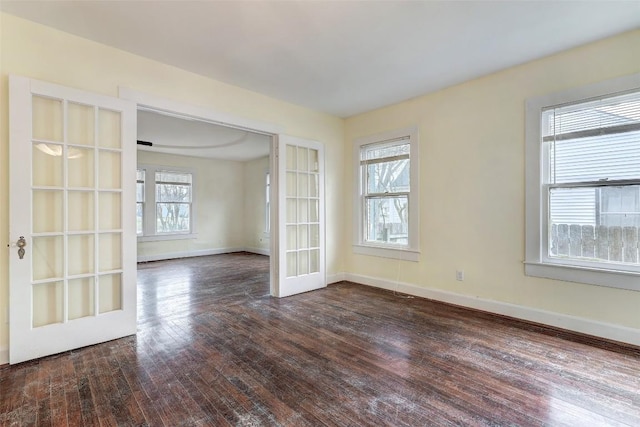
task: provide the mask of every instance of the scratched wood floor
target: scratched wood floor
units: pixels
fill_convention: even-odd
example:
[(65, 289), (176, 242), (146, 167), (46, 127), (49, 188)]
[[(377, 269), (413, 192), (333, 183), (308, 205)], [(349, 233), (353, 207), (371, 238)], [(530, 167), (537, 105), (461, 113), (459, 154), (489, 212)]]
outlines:
[(138, 335), (14, 366), (0, 368), (0, 421), (1, 425), (76, 426), (148, 425), (155, 426), (203, 425), (212, 426), (345, 426), (550, 425), (583, 426), (614, 425), (640, 426), (640, 349), (629, 348), (417, 298), (404, 298), (393, 293), (344, 282), (322, 290), (280, 300), (268, 297), (268, 258), (241, 253), (144, 264), (139, 267), (139, 314)]

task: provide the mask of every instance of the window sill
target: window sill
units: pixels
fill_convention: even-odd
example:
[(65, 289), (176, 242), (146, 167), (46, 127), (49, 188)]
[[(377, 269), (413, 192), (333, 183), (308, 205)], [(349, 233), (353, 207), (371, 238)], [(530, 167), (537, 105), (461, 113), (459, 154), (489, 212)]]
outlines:
[(530, 276), (587, 284), (629, 290), (640, 291), (640, 273), (636, 272), (605, 269), (568, 265), (534, 262), (525, 262), (525, 275)]
[(138, 236), (137, 239), (138, 242), (146, 242), (163, 241), (178, 240), (197, 239), (197, 233), (186, 233), (184, 234), (168, 234), (162, 235), (142, 236)]
[(353, 252), (357, 254), (387, 258), (403, 260), (407, 261), (418, 262), (420, 257), (420, 252), (415, 250), (400, 248), (383, 247), (377, 246), (359, 244), (355, 244), (353, 247)]

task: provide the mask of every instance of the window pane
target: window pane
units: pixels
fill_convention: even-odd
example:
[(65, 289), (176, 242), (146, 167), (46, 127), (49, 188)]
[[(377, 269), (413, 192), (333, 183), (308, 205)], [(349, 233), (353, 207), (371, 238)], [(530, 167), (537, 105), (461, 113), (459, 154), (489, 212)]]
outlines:
[(136, 201), (140, 203), (145, 201), (144, 187), (144, 183), (137, 183), (136, 186)]
[(596, 129), (610, 128), (621, 125), (640, 123), (640, 92), (616, 96), (554, 108), (543, 112), (543, 136), (564, 134), (572, 132), (578, 132)]
[(409, 185), (410, 176), (409, 171), (409, 159), (403, 159), (394, 161), (376, 163), (367, 165), (367, 189), (368, 193), (407, 192), (410, 190)]
[(138, 169), (137, 172), (137, 181), (145, 182), (145, 170), (142, 170)]
[(182, 183), (188, 184), (192, 184), (192, 177), (190, 173), (184, 173), (161, 171), (163, 172), (156, 172), (155, 177), (156, 182)]
[(191, 202), (191, 185), (159, 184), (156, 184), (156, 202)]
[(143, 204), (141, 203), (137, 203), (136, 210), (136, 228), (137, 234), (142, 234), (143, 232)]
[(408, 245), (408, 196), (399, 196), (395, 197), (366, 198), (366, 228), (365, 232), (367, 241), (389, 244)]
[(551, 108), (543, 112), (542, 119), (543, 141), (549, 144), (550, 183), (562, 183), (588, 181), (629, 179), (640, 178), (640, 92), (626, 94)]
[(373, 144), (363, 146), (361, 152), (361, 160), (365, 160), (380, 159), (384, 158), (410, 154), (410, 144), (407, 137), (399, 140)]
[(549, 247), (548, 253), (552, 257), (558, 257), (606, 262), (630, 263), (638, 265), (638, 234), (640, 227), (640, 185), (629, 186), (578, 188), (559, 188), (550, 190)]
[(186, 203), (157, 203), (156, 216), (156, 229), (157, 233), (184, 232), (190, 231), (190, 204)]
[(551, 143), (550, 158), (551, 182), (560, 183), (587, 181), (629, 179), (640, 178), (640, 131), (631, 132), (556, 141)]

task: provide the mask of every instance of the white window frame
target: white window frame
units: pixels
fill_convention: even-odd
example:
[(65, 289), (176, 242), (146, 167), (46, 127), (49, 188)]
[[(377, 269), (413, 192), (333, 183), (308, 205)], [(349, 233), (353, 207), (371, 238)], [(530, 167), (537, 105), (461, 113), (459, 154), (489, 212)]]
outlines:
[[(353, 252), (359, 254), (418, 262), (420, 255), (420, 192), (419, 147), (419, 136), (417, 127), (408, 127), (355, 139), (353, 145), (354, 199), (353, 222), (354, 226), (353, 245)], [(365, 215), (363, 187), (363, 180), (361, 174), (360, 152), (363, 146), (395, 140), (407, 137), (410, 145), (409, 165), (410, 169), (410, 187), (408, 207), (408, 245), (404, 246), (367, 242), (365, 238), (364, 226), (365, 222)]]
[[(145, 170), (145, 197), (143, 213), (143, 234), (138, 236), (138, 242), (140, 242), (192, 239), (197, 238), (196, 227), (196, 188), (197, 183), (195, 170), (190, 168), (150, 164), (138, 164), (137, 169), (141, 170)], [(191, 187), (191, 195), (190, 230), (185, 232), (165, 233), (157, 233), (156, 230), (156, 172), (169, 172), (186, 173), (191, 174), (192, 180)], [(150, 210), (149, 206), (154, 206)]]
[(545, 167), (543, 147), (541, 143), (542, 111), (549, 107), (573, 103), (640, 89), (640, 73), (639, 73), (529, 99), (526, 103), (526, 205), (525, 215), (526, 223), (525, 274), (531, 276), (631, 290), (640, 290), (640, 273), (635, 266), (629, 266), (614, 264), (603, 267), (578, 260), (557, 259), (548, 257), (548, 200), (543, 185), (543, 171)]

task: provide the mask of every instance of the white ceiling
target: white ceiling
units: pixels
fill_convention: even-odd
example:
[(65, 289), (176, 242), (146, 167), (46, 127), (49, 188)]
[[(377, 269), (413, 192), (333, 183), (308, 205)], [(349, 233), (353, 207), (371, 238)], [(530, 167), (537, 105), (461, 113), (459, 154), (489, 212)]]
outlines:
[(1, 0), (0, 7), (3, 11), (219, 80), (337, 116), (346, 117), (433, 91), (505, 68), (625, 31), (640, 27), (640, 1), (277, 1), (46, 1), (38, 2)]
[(268, 136), (222, 126), (201, 121), (169, 116), (155, 112), (147, 111), (138, 111), (138, 121), (137, 125), (138, 133), (138, 140), (152, 143), (152, 146), (138, 145), (138, 149), (163, 153), (238, 161), (248, 161), (269, 155), (271, 138)]

